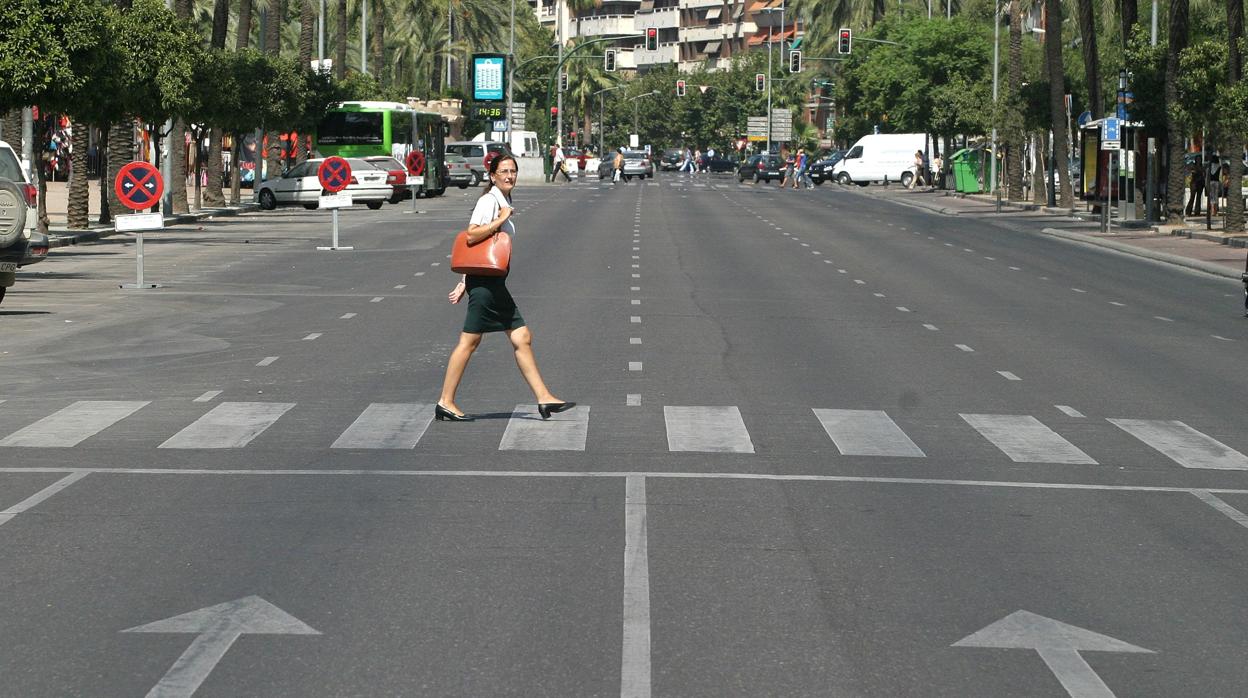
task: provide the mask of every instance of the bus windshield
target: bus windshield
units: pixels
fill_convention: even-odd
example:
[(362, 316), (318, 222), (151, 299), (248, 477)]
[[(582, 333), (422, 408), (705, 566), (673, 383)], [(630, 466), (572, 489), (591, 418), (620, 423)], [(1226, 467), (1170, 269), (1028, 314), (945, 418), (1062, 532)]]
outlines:
[(317, 139), (320, 144), (331, 145), (362, 145), (381, 144), (385, 142), (383, 130), (383, 114), (379, 112), (365, 112), (331, 111), (325, 115), (318, 128)]

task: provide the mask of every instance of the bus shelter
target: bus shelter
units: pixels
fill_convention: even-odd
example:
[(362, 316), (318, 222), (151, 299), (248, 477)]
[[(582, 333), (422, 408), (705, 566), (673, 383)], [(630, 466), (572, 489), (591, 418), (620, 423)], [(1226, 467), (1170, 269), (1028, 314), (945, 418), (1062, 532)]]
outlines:
[(1142, 220), (1146, 213), (1145, 197), (1140, 190), (1140, 184), (1146, 181), (1148, 160), (1145, 139), (1139, 138), (1144, 126), (1143, 122), (1109, 118), (1085, 122), (1079, 129), (1079, 179), (1075, 182), (1077, 194), (1094, 210), (1109, 214), (1116, 209), (1118, 219), (1122, 221)]

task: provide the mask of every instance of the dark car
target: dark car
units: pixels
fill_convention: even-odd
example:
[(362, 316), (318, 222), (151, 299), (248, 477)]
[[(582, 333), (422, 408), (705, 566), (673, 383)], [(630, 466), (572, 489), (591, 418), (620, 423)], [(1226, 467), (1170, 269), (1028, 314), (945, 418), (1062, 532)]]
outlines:
[(662, 171), (674, 171), (678, 169), (683, 161), (684, 157), (684, 150), (677, 148), (672, 148), (664, 151), (659, 161), (659, 166)]
[(717, 172), (736, 172), (741, 164), (738, 160), (717, 156), (712, 158), (704, 158), (704, 165), (707, 171), (714, 173)]
[(815, 162), (809, 167), (808, 172), (811, 179), (816, 185), (820, 185), (825, 181), (833, 181), (833, 170), (836, 164), (840, 162), (847, 151), (843, 150), (834, 150), (825, 158)]
[(778, 155), (773, 154), (769, 155), (755, 155), (751, 156), (737, 168), (737, 178), (740, 183), (750, 178), (755, 183), (761, 181), (769, 182), (774, 179), (779, 180), (783, 178), (783, 162)]

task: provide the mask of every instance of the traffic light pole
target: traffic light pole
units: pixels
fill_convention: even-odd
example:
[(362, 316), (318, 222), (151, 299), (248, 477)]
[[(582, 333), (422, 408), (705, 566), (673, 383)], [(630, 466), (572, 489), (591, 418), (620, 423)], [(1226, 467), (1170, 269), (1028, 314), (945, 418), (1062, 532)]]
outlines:
[[(582, 42), (573, 47), (567, 52), (562, 54), (548, 81), (547, 104), (551, 103), (554, 99), (554, 93), (558, 76), (566, 62), (572, 58), (580, 51), (590, 46), (603, 43), (613, 42), (622, 39), (643, 37), (641, 34), (624, 35), (605, 37)], [(544, 152), (544, 172), (547, 183), (553, 180), (553, 159), (549, 147)], [(557, 138), (560, 133), (555, 133)], [(560, 119), (562, 111), (560, 109)]]

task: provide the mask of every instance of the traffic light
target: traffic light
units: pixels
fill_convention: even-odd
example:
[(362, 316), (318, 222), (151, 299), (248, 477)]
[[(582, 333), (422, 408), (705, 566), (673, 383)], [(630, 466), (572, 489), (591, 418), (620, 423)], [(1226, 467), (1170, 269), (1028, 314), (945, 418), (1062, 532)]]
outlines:
[(550, 109), (550, 125), (553, 130), (557, 127), (558, 113), (558, 107), (553, 105)]
[(561, 71), (560, 75), (559, 86), (559, 92), (566, 92), (568, 89), (568, 73), (565, 71)]
[(789, 73), (800, 73), (802, 70), (802, 52), (799, 50), (792, 50), (789, 54)]
[(765, 91), (766, 87), (766, 78), (765, 74), (757, 73), (755, 79), (755, 88), (757, 92), (761, 92)]
[(658, 45), (657, 28), (648, 28), (646, 31), (646, 42), (645, 46), (647, 51), (656, 51)]
[(616, 72), (616, 51), (613, 49), (609, 49), (605, 51), (604, 58), (604, 70), (607, 72)]
[(686, 93), (686, 82), (683, 80), (676, 80), (676, 93), (678, 97), (684, 97)]
[(838, 52), (841, 54), (850, 54), (852, 49), (852, 30), (849, 28), (841, 28), (839, 31)]

